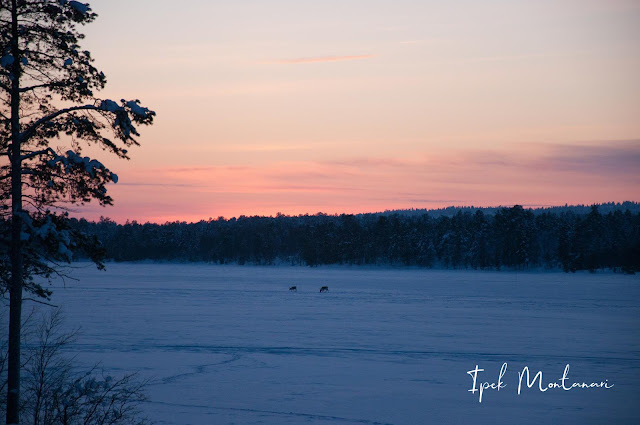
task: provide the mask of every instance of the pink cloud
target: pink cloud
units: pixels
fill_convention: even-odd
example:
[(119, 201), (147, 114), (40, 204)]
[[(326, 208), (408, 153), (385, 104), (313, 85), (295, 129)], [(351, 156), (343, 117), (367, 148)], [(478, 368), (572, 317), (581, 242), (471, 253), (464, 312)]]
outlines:
[(362, 54), (360, 55), (329, 56), (296, 58), (284, 59), (273, 60), (266, 63), (279, 64), (292, 64), (315, 63), (330, 62), (349, 61), (353, 60), (368, 59), (377, 56), (373, 54)]
[(136, 171), (127, 186), (127, 173), (120, 175), (123, 183), (110, 188), (116, 202), (115, 208), (106, 209), (82, 209), (89, 218), (107, 215), (119, 221), (127, 219), (163, 221), (169, 218), (196, 221), (203, 218), (222, 216), (292, 214), (323, 212), (332, 213), (378, 211), (401, 208), (428, 208), (462, 205), (484, 206), (522, 204), (544, 205), (637, 200), (637, 190), (640, 180), (636, 170), (640, 168), (640, 141), (627, 141), (569, 145), (538, 144), (524, 145), (514, 150), (443, 151), (438, 154), (417, 154), (410, 157), (378, 158), (365, 156), (333, 160), (285, 161), (252, 166), (200, 166)]

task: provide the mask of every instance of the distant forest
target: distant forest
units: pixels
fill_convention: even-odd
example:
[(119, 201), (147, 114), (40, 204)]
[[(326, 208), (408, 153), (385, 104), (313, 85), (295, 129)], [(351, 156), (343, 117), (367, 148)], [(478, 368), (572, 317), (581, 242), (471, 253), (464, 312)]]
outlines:
[(314, 266), (336, 264), (359, 265), (395, 265), (461, 269), (523, 270), (537, 268), (561, 269), (567, 271), (610, 269), (627, 273), (640, 272), (640, 203), (626, 202), (622, 204), (526, 209), (519, 205), (509, 208), (450, 208), (438, 210), (413, 210), (353, 215), (329, 215), (323, 214), (294, 216), (221, 218), (194, 223), (172, 222), (161, 224), (129, 222), (121, 225), (103, 217), (98, 223), (74, 219), (73, 224), (77, 229), (96, 236), (102, 241), (108, 258), (117, 261), (158, 260), (270, 265), (285, 264)]

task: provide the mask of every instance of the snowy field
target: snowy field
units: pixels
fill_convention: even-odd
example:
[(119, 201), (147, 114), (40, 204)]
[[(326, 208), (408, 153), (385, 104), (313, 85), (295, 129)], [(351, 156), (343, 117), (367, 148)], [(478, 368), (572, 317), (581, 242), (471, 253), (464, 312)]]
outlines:
[[(506, 423), (567, 424), (640, 424), (640, 277), (606, 273), (586, 274), (442, 271), (393, 269), (274, 267), (156, 264), (109, 264), (107, 273), (80, 264), (74, 275), (80, 279), (55, 290), (53, 302), (63, 306), (68, 324), (81, 324), (81, 337), (72, 352), (88, 364), (98, 360), (111, 373), (136, 371), (153, 380), (148, 390), (151, 401), (144, 406), (149, 417), (159, 424), (499, 424)], [(560, 383), (566, 364), (571, 364), (565, 385), (606, 381), (612, 388), (538, 390), (524, 385), (518, 396), (518, 374), (527, 365), (533, 374), (543, 371), (543, 383)], [(481, 403), (467, 371), (482, 368), (477, 381), (496, 382), (503, 362), (508, 367), (501, 381), (507, 385), (499, 391), (486, 389)], [(323, 284), (329, 286), (329, 293), (318, 293)], [(299, 288), (296, 294), (287, 289), (293, 284)]]

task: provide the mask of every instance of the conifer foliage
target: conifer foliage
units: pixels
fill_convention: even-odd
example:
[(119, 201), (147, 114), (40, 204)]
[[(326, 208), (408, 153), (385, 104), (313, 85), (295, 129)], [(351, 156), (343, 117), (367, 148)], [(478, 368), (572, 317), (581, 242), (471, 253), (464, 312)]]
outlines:
[(551, 269), (573, 272), (583, 270), (594, 272), (606, 269), (630, 274), (640, 271), (640, 203), (627, 202), (620, 204), (530, 209), (517, 205), (510, 208), (452, 208), (444, 210), (415, 210), (353, 215), (328, 215), (324, 214), (291, 216), (220, 218), (196, 223), (170, 222), (163, 224), (128, 222), (121, 225), (103, 217), (98, 223), (72, 219), (72, 228), (98, 237), (102, 242), (108, 259), (119, 261), (194, 261), (245, 264), (292, 264), (313, 266), (333, 264), (413, 266), (457, 269), (522, 270)]
[(152, 124), (155, 113), (134, 100), (101, 99), (96, 95), (106, 84), (106, 76), (95, 67), (91, 54), (79, 45), (84, 37), (79, 29), (97, 17), (88, 4), (77, 1), (59, 0), (0, 0), (0, 209), (3, 221), (10, 223), (0, 242), (0, 293), (9, 293), (10, 311), (8, 370), (7, 424), (19, 424), (20, 321), (23, 290), (41, 297), (49, 297), (49, 291), (34, 281), (36, 275), (50, 276), (59, 271), (58, 264), (69, 262), (74, 253), (84, 252), (100, 266), (101, 251), (95, 238), (83, 235), (69, 226), (65, 205), (86, 203), (94, 200), (103, 205), (112, 205), (112, 199), (107, 193), (106, 184), (117, 181), (117, 176), (99, 161), (83, 155), (83, 149), (93, 144), (122, 158), (128, 158), (128, 148), (136, 144), (137, 126)]

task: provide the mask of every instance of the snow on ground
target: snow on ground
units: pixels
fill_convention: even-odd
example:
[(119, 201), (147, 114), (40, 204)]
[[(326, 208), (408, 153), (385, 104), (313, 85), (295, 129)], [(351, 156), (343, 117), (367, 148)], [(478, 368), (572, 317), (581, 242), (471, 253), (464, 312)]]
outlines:
[[(82, 325), (81, 338), (71, 351), (88, 364), (99, 360), (110, 373), (141, 371), (142, 376), (152, 378), (146, 412), (157, 424), (485, 424), (516, 423), (561, 424), (640, 423), (640, 386), (640, 278), (604, 273), (586, 274), (447, 271), (337, 267), (329, 268), (230, 266), (195, 264), (108, 264), (108, 272), (100, 272), (85, 264), (73, 274), (81, 280), (56, 289), (52, 301), (63, 305), (69, 326)], [(566, 383), (607, 381), (613, 388), (538, 391), (537, 386), (517, 394), (518, 374), (527, 365), (533, 374), (542, 371), (544, 382), (560, 382), (566, 363), (571, 365)], [(478, 380), (496, 382), (502, 363), (508, 363), (501, 391), (485, 390), (481, 404), (467, 372), (478, 366), (484, 370)], [(329, 293), (318, 293), (323, 284), (329, 286)], [(293, 284), (299, 288), (296, 294), (287, 289)]]

